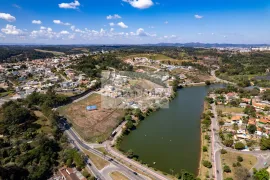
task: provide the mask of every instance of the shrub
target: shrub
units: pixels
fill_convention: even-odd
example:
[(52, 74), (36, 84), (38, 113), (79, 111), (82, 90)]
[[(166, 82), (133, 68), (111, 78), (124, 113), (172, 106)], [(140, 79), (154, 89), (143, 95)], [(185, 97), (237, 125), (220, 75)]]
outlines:
[(202, 164), (206, 167), (208, 168), (212, 168), (212, 166), (211, 162), (210, 162), (206, 160), (204, 160)]
[(210, 136), (209, 135), (205, 135), (205, 139), (208, 140), (210, 140)]
[(224, 172), (229, 173), (231, 172), (231, 170), (229, 166), (225, 165), (223, 168)]
[(236, 148), (234, 149), (241, 150), (245, 149), (245, 145), (243, 143), (239, 142), (238, 142), (236, 143), (235, 143), (234, 147)]
[(228, 152), (224, 149), (221, 149), (221, 154), (226, 154)]
[(237, 167), (241, 167), (242, 166), (240, 162), (238, 162), (236, 163)]
[(237, 156), (237, 161), (239, 162), (243, 162), (243, 158), (241, 156)]
[(203, 146), (203, 152), (207, 152), (208, 150), (209, 149), (205, 146)]

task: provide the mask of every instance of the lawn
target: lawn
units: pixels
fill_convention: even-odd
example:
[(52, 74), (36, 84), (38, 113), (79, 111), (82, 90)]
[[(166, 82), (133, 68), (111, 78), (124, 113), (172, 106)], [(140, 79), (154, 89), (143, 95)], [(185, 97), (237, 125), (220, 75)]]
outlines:
[(129, 180), (126, 176), (121, 173), (117, 171), (115, 171), (111, 173), (110, 176), (113, 180)]
[(238, 180), (235, 177), (235, 167), (233, 167), (233, 163), (237, 163), (237, 157), (240, 156), (243, 158), (243, 162), (241, 162), (241, 167), (243, 167), (249, 170), (255, 165), (257, 161), (256, 157), (255, 157), (251, 155), (244, 154), (238, 153), (228, 152), (225, 154), (221, 154), (222, 168), (225, 164), (230, 167), (231, 171), (231, 173), (223, 173), (223, 175), (224, 179), (230, 177), (234, 179), (234, 180)]
[(221, 110), (223, 113), (243, 113), (244, 108), (238, 107), (233, 107), (221, 105), (217, 105), (217, 110)]
[(92, 153), (84, 149), (83, 148), (83, 152), (87, 155), (89, 156), (89, 158), (94, 164), (97, 168), (99, 170), (100, 170), (107, 166), (108, 164), (109, 166), (109, 162)]
[[(122, 116), (123, 118), (124, 113), (122, 109), (110, 108), (106, 108), (103, 106), (108, 105), (109, 101), (104, 100), (103, 96), (97, 94), (93, 94), (78, 102), (73, 103), (63, 107), (59, 108), (59, 113), (67, 118), (69, 122), (71, 122), (73, 127), (83, 139), (89, 142), (102, 142), (106, 140), (111, 134), (113, 130), (120, 123)], [(97, 110), (87, 111), (86, 107), (90, 105), (97, 105)]]

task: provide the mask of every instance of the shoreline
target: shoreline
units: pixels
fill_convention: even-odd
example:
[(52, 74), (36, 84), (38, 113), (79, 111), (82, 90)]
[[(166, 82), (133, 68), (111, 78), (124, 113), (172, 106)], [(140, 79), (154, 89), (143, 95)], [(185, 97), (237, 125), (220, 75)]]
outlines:
[[(201, 175), (202, 164), (203, 150), (203, 146), (204, 142), (202, 128), (202, 118), (200, 118), (200, 155), (198, 168), (197, 172), (196, 177), (200, 177)], [(206, 101), (204, 100), (202, 113), (201, 113), (202, 115), (205, 111)]]

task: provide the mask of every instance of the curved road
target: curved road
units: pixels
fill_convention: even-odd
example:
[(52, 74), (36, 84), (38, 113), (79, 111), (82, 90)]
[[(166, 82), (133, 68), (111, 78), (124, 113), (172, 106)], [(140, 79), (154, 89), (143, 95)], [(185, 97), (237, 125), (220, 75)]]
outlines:
[(117, 161), (108, 156), (105, 156), (100, 152), (92, 148), (87, 144), (80, 140), (80, 139), (73, 131), (65, 120), (64, 121), (63, 119), (61, 124), (65, 127), (65, 132), (69, 138), (70, 140), (71, 138), (74, 142), (74, 144), (78, 149), (82, 149), (79, 147), (81, 147), (98, 156), (98, 157), (110, 162), (111, 166), (109, 167), (105, 167), (103, 170), (99, 171), (95, 168), (91, 168), (94, 166), (89, 167), (91, 166), (87, 165), (87, 167), (91, 169), (91, 170), (97, 177), (98, 178), (104, 180), (108, 180), (108, 174), (106, 174), (106, 172), (111, 171), (118, 171), (126, 175), (129, 179), (136, 180), (141, 180), (148, 179), (136, 173), (127, 167), (123, 165)]

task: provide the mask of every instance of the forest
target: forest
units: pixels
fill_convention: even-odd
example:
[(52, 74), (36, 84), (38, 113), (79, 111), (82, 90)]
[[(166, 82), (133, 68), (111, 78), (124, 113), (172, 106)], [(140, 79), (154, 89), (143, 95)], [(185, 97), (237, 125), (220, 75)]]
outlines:
[(58, 128), (57, 124), (60, 118), (56, 112), (51, 110), (52, 108), (65, 102), (67, 98), (57, 95), (53, 92), (50, 92), (45, 95), (44, 94), (34, 93), (26, 98), (25, 100), (19, 100), (6, 102), (0, 109), (0, 134), (3, 136), (0, 140), (0, 179), (15, 180), (43, 180), (50, 178), (56, 170), (66, 164), (69, 167), (76, 167), (79, 171), (85, 167), (83, 155), (70, 147), (66, 137), (64, 136), (62, 131)]
[(79, 59), (78, 58), (78, 63), (71, 68), (73, 68), (84, 73), (88, 76), (92, 78), (101, 78), (101, 74), (102, 70), (107, 70), (110, 66), (110, 68), (114, 68), (118, 70), (125, 71), (132, 71), (133, 67), (130, 65), (125, 63), (119, 59), (114, 55), (110, 54), (106, 54), (108, 55), (87, 56), (84, 56)]
[(258, 77), (267, 76), (267, 72), (269, 71), (270, 63), (270, 55), (269, 53), (259, 52), (253, 52), (255, 53), (243, 54), (236, 54), (232, 55), (227, 53), (222, 55), (222, 62), (220, 65), (220, 69), (215, 74), (223, 79), (224, 79), (235, 82), (240, 86), (245, 87), (250, 86), (252, 81), (255, 85), (266, 87), (270, 85), (269, 80), (260, 78), (255, 78)]

